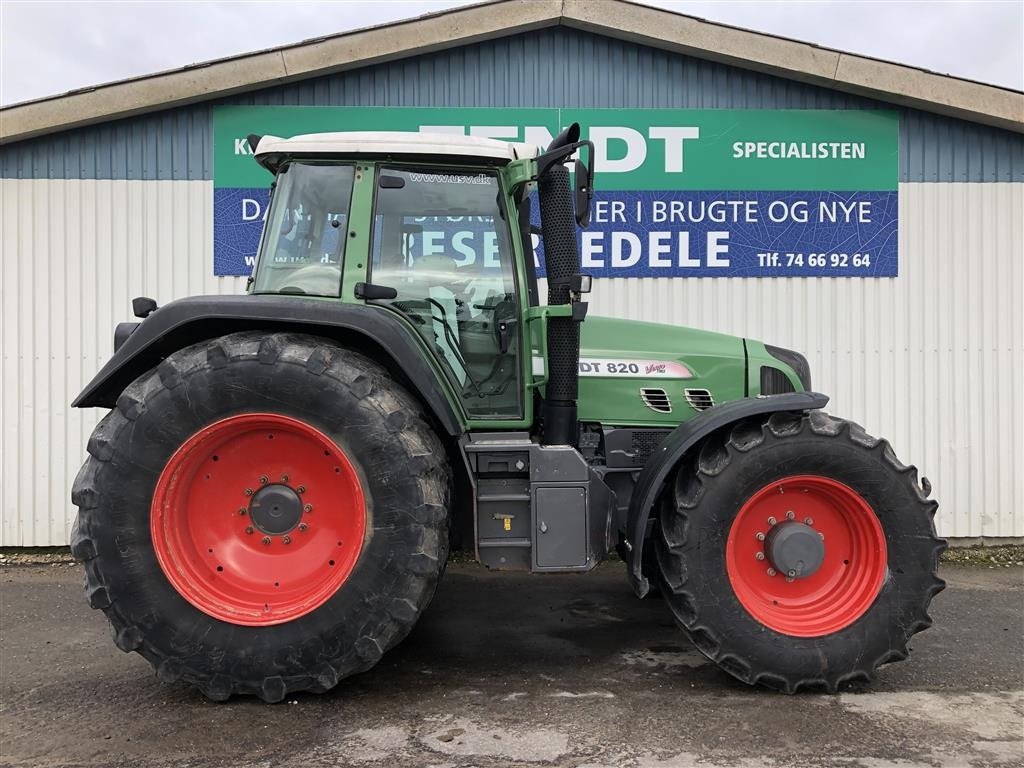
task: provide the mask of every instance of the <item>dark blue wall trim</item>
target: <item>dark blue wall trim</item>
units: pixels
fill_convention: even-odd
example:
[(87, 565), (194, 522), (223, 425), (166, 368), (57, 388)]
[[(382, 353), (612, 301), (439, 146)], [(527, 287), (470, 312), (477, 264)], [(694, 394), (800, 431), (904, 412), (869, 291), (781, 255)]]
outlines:
[[(229, 98), (76, 129), (0, 147), (0, 176), (7, 178), (162, 179), (211, 179), (211, 109), (214, 104), (530, 107), (839, 109), (892, 108), (888, 104), (562, 27), (558, 27), (239, 95)], [(936, 182), (1024, 181), (1024, 135), (910, 109), (901, 109), (901, 180)]]

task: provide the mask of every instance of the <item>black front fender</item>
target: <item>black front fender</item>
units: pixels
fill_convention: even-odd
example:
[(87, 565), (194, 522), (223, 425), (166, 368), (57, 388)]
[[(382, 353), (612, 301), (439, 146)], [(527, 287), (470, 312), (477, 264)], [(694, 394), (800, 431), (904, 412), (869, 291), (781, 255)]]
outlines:
[(171, 302), (149, 315), (123, 342), (112, 357), (72, 403), (73, 407), (113, 407), (122, 391), (136, 378), (157, 365), (168, 355), (193, 343), (242, 330), (293, 331), (328, 337), (352, 344), (375, 359), (417, 394), (447, 433), (452, 436), (463, 433), (462, 422), (444, 393), (444, 386), (426, 359), (427, 354), (415, 333), (394, 313), (380, 307), (272, 295), (247, 295), (243, 296), (198, 296)]
[(800, 392), (736, 400), (706, 410), (674, 429), (653, 453), (641, 472), (631, 497), (626, 530), (626, 550), (628, 558), (630, 582), (639, 597), (643, 597), (649, 590), (649, 584), (642, 572), (642, 554), (650, 511), (661, 493), (663, 486), (671, 471), (688, 452), (710, 434), (742, 419), (777, 412), (798, 412), (819, 409), (828, 404), (828, 396), (813, 392)]

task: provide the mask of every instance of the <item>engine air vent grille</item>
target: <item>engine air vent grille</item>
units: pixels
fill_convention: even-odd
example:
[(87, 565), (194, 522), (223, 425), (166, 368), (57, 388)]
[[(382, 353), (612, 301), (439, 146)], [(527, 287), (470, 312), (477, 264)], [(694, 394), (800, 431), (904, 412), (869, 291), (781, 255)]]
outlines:
[(656, 448), (658, 447), (668, 434), (669, 430), (633, 430), (631, 437), (631, 449), (635, 457), (636, 465), (641, 466), (647, 463)]
[(689, 388), (685, 390), (686, 401), (694, 410), (701, 411), (709, 409), (715, 405), (712, 395), (707, 389), (699, 389)]
[(644, 404), (650, 409), (660, 413), (672, 413), (672, 407), (670, 399), (666, 391), (660, 388), (640, 388), (640, 396)]
[(768, 395), (781, 394), (795, 391), (794, 386), (784, 372), (777, 368), (770, 366), (761, 366), (760, 371), (760, 386), (762, 395)]

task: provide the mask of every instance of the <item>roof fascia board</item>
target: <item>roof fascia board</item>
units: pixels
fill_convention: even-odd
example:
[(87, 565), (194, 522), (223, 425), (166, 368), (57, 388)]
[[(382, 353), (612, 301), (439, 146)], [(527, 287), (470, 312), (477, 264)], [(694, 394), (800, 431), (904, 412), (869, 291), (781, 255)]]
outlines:
[(562, 24), (586, 31), (884, 101), (1024, 133), (1024, 93), (820, 47), (811, 44), (714, 23), (624, 0), (498, 0), (218, 61), (0, 109), (0, 144), (243, 92), (310, 77), (347, 70)]
[[(757, 71), (781, 75), (806, 82), (814, 82), (833, 77), (838, 63), (838, 52), (738, 28), (729, 27), (623, 0), (564, 0), (563, 25), (648, 46)], [(793, 45), (798, 45), (802, 50), (794, 52)]]
[(386, 25), (366, 31), (334, 36), (281, 50), (289, 78), (305, 78), (422, 54), (558, 25), (561, 13), (562, 0), (508, 0), (504, 2), (484, 3)]
[(559, 24), (562, 0), (507, 0), (475, 5), (290, 46), (219, 61), (0, 109), (0, 144), (224, 96), (324, 74), (338, 72), (555, 25)]
[(840, 57), (836, 73), (831, 85), (835, 89), (966, 120), (1024, 133), (1024, 94), (1018, 92), (907, 67), (875, 59), (843, 53)]
[(0, 145), (41, 135), (182, 105), (217, 96), (224, 96), (252, 89), (253, 82), (272, 83), (286, 80), (287, 73), (280, 51), (270, 51), (235, 59), (225, 60), (214, 65), (187, 69), (81, 92), (74, 92), (61, 97), (11, 106), (0, 111)]
[(934, 73), (916, 68), (819, 47), (807, 43), (722, 25), (624, 0), (563, 0), (563, 25), (628, 40), (633, 42), (871, 98), (1024, 133), (1024, 93)]

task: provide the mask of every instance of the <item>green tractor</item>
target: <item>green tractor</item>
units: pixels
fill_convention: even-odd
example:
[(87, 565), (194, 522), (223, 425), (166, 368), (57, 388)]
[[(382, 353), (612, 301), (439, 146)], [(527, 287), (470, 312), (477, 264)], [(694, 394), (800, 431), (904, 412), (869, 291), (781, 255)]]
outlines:
[[(431, 600), (452, 548), (467, 550), (488, 568), (546, 573), (587, 572), (617, 550), (638, 597), (660, 592), (681, 629), (705, 655), (738, 679), (791, 693), (805, 687), (835, 692), (846, 680), (870, 680), (878, 666), (906, 658), (909, 637), (929, 626), (928, 604), (944, 583), (935, 576), (943, 543), (935, 534), (929, 483), (858, 426), (822, 412), (829, 398), (813, 391), (805, 357), (748, 338), (586, 315), (590, 277), (581, 274), (576, 229), (589, 221), (593, 149), (573, 124), (545, 149), (472, 137), (388, 132), (248, 137), (255, 159), (276, 177), (248, 295), (190, 297), (161, 306), (143, 296), (132, 303), (140, 322), (117, 325), (113, 356), (73, 404), (111, 409), (88, 440), (88, 457), (74, 484), (73, 554), (85, 564), (87, 600), (108, 616), (118, 648), (145, 656), (163, 681), (187, 680), (215, 701), (250, 693), (273, 703), (296, 691), (324, 692), (347, 676), (369, 669), (410, 631)], [(537, 294), (541, 262), (547, 282), (547, 303)]]

